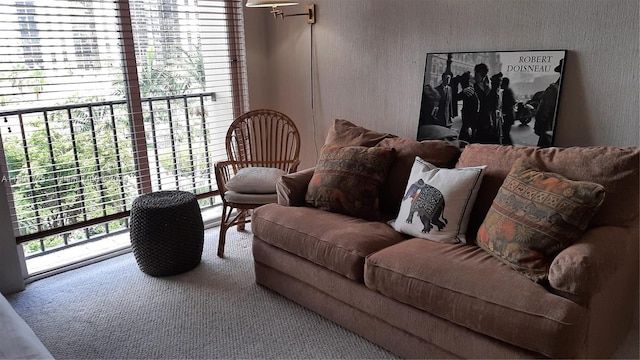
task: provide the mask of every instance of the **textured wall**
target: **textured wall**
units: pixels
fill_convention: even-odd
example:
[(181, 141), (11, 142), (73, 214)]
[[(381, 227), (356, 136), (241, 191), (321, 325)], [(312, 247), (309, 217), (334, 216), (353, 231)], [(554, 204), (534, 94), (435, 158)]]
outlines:
[[(413, 138), (416, 132), (426, 52), (505, 50), (566, 49), (568, 53), (557, 125), (556, 146), (614, 145), (639, 146), (639, 138), (639, 0), (316, 0), (319, 21), (311, 28), (302, 17), (273, 20), (266, 9), (245, 9), (251, 108), (270, 107), (287, 113), (296, 121), (305, 140), (314, 138), (314, 117), (316, 146), (311, 141), (303, 142), (302, 157), (304, 166), (312, 165), (316, 157), (316, 147), (321, 145), (328, 127), (334, 118), (346, 118), (364, 126)], [(314, 105), (311, 111), (310, 42), (313, 35), (314, 87)], [(301, 6), (284, 8), (285, 12), (294, 13), (303, 10)]]

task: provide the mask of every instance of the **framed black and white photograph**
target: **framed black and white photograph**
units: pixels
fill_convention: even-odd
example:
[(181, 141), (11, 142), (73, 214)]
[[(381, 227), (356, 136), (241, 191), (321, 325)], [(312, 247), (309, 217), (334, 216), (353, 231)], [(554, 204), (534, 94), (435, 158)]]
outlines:
[(458, 140), (468, 143), (477, 143), (550, 147), (553, 143), (560, 92), (565, 63), (566, 50), (533, 50), (529, 51), (504, 51), (427, 53), (418, 128), (417, 140), (436, 139)]

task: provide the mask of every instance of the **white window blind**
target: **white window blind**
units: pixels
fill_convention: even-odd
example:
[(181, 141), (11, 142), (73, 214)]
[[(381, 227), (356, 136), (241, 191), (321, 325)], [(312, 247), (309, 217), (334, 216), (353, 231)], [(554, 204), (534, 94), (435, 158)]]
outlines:
[[(63, 236), (65, 242), (110, 230), (105, 222), (126, 217), (131, 203), (139, 194), (152, 191), (177, 189), (194, 192), (202, 197), (215, 195), (217, 190), (213, 168), (215, 162), (226, 158), (224, 147), (226, 130), (235, 117), (248, 109), (241, 0), (56, 0), (0, 1), (0, 85), (0, 168), (12, 211), (14, 231), (20, 242), (51, 236)], [(73, 233), (82, 227), (84, 233)]]

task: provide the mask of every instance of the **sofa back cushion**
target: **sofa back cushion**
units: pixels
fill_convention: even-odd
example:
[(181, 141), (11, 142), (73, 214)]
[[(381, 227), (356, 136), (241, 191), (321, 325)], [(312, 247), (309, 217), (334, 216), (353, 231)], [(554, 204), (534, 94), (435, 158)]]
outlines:
[(394, 148), (396, 156), (390, 168), (387, 176), (380, 190), (380, 208), (383, 218), (390, 219), (394, 217), (400, 208), (400, 204), (415, 157), (419, 157), (438, 167), (445, 168), (453, 168), (460, 155), (459, 147), (443, 140), (434, 140), (418, 141), (407, 138), (402, 138), (392, 134), (379, 132), (362, 127), (343, 119), (335, 119), (326, 136), (324, 145), (379, 147)]
[(384, 216), (385, 215), (393, 216), (397, 215), (407, 182), (416, 156), (440, 168), (452, 168), (460, 156), (460, 149), (456, 146), (449, 143), (443, 140), (431, 140), (419, 141), (398, 137), (384, 139), (375, 146), (380, 147), (386, 147), (396, 149), (396, 157), (392, 164), (387, 177), (380, 191), (380, 208)]
[(467, 233), (469, 239), (474, 239), (478, 229), (485, 217), (499, 189), (516, 159), (524, 158), (542, 170), (557, 173), (571, 180), (596, 182), (604, 187), (606, 196), (601, 206), (592, 219), (589, 226), (594, 227), (607, 225), (627, 227), (637, 222), (639, 210), (638, 204), (640, 179), (639, 175), (640, 147), (588, 147), (552, 148), (518, 147), (495, 145), (471, 144), (465, 147), (455, 167), (487, 165), (479, 193), (470, 219)]
[(406, 138), (394, 137), (396, 138), (385, 138), (378, 143), (375, 147), (383, 147), (394, 148), (396, 152), (396, 156), (391, 166), (387, 177), (381, 188), (380, 203), (382, 213), (394, 216), (398, 213), (404, 192), (413, 164), (417, 156), (439, 168), (452, 168), (456, 163), (460, 155), (460, 149), (456, 146), (442, 140), (432, 140), (418, 141)]
[(333, 125), (329, 128), (324, 145), (353, 146), (363, 146), (370, 147), (374, 146), (382, 140), (386, 138), (397, 137), (394, 135), (370, 130), (354, 124), (348, 120), (340, 119), (335, 119)]

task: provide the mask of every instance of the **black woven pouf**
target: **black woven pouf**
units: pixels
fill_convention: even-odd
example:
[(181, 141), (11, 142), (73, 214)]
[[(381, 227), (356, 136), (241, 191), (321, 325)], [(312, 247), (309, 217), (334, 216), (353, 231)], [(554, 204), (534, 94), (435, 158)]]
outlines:
[(204, 235), (204, 227), (199, 205), (194, 194), (182, 191), (160, 191), (142, 195), (134, 200), (130, 213), (130, 236), (133, 253), (140, 269), (145, 273), (152, 276), (161, 276), (174, 275), (193, 269), (200, 263), (203, 249)]

